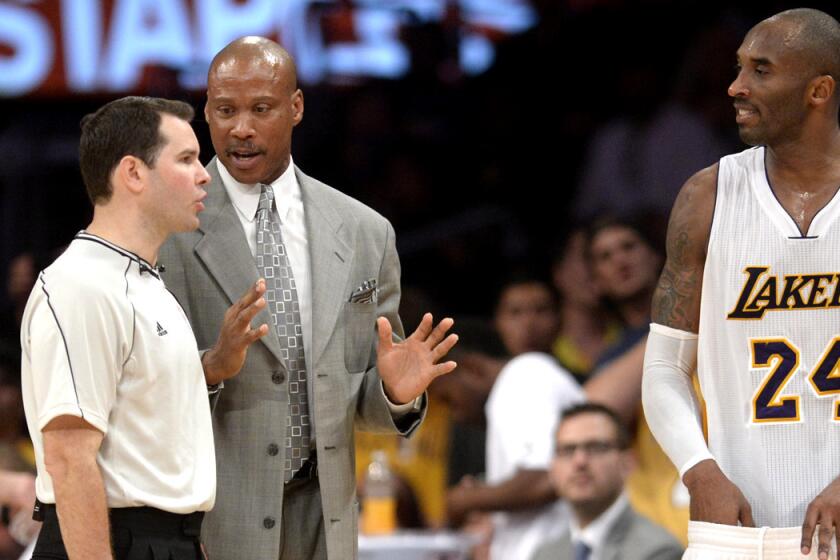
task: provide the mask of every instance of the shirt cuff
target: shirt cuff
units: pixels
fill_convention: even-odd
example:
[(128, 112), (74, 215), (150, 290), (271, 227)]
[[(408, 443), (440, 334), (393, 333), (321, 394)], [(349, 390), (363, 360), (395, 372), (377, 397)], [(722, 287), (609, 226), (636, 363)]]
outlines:
[(418, 396), (413, 400), (403, 404), (395, 404), (389, 400), (384, 389), (384, 383), (380, 382), (382, 393), (391, 414), (395, 417), (404, 416), (410, 412), (418, 410), (422, 402), (423, 395)]

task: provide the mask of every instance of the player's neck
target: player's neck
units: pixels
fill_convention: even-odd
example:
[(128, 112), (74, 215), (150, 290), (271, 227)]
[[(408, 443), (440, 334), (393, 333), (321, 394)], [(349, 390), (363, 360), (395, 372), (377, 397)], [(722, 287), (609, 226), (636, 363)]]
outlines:
[(159, 250), (166, 238), (153, 233), (153, 230), (143, 223), (129, 212), (119, 212), (115, 209), (97, 205), (94, 209), (94, 216), (86, 231), (137, 255), (151, 264), (155, 264)]
[(840, 173), (840, 131), (835, 128), (829, 133), (805, 134), (797, 138), (767, 146), (766, 164), (768, 173), (771, 177), (788, 178), (783, 182), (789, 185), (803, 185), (803, 188), (813, 188), (813, 185), (821, 183), (825, 178)]

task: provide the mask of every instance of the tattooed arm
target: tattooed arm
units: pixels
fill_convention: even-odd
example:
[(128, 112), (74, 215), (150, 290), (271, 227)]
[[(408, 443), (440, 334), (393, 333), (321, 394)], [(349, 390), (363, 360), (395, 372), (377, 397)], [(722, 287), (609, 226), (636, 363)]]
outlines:
[(652, 318), (655, 323), (697, 334), (699, 323), (701, 287), (706, 253), (714, 207), (717, 175), (717, 164), (699, 172), (690, 178), (682, 188), (673, 207), (668, 227), (667, 242), (667, 259), (653, 297), (652, 308)]
[(714, 209), (717, 174), (716, 164), (696, 174), (686, 182), (676, 200), (669, 223), (667, 241), (667, 259), (653, 298), (652, 311), (653, 322), (646, 351), (642, 390), (645, 415), (650, 428), (664, 450), (679, 469), (691, 496), (690, 515), (692, 520), (734, 525), (752, 525), (750, 506), (741, 492), (722, 472), (709, 451), (702, 430), (691, 378), (696, 368), (702, 278)]

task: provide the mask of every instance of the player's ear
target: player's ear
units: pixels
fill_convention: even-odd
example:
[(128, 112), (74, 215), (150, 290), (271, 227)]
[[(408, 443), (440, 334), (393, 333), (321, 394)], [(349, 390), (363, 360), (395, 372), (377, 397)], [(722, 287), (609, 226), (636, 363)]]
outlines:
[(836, 87), (836, 80), (830, 75), (822, 75), (814, 78), (810, 81), (807, 91), (808, 93), (808, 100), (812, 105), (819, 106), (824, 105), (832, 99), (835, 93)]

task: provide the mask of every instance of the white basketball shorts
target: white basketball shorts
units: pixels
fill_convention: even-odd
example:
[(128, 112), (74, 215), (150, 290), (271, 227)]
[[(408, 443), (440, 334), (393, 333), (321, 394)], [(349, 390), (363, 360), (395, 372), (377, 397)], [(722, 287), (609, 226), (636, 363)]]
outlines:
[[(701, 522), (690, 521), (688, 528), (688, 547), (683, 556), (684, 560), (818, 560), (818, 553), (816, 531), (810, 553), (805, 557), (800, 552), (801, 537), (801, 527), (775, 528), (759, 528), (741, 527)], [(830, 560), (837, 560), (833, 537)]]

